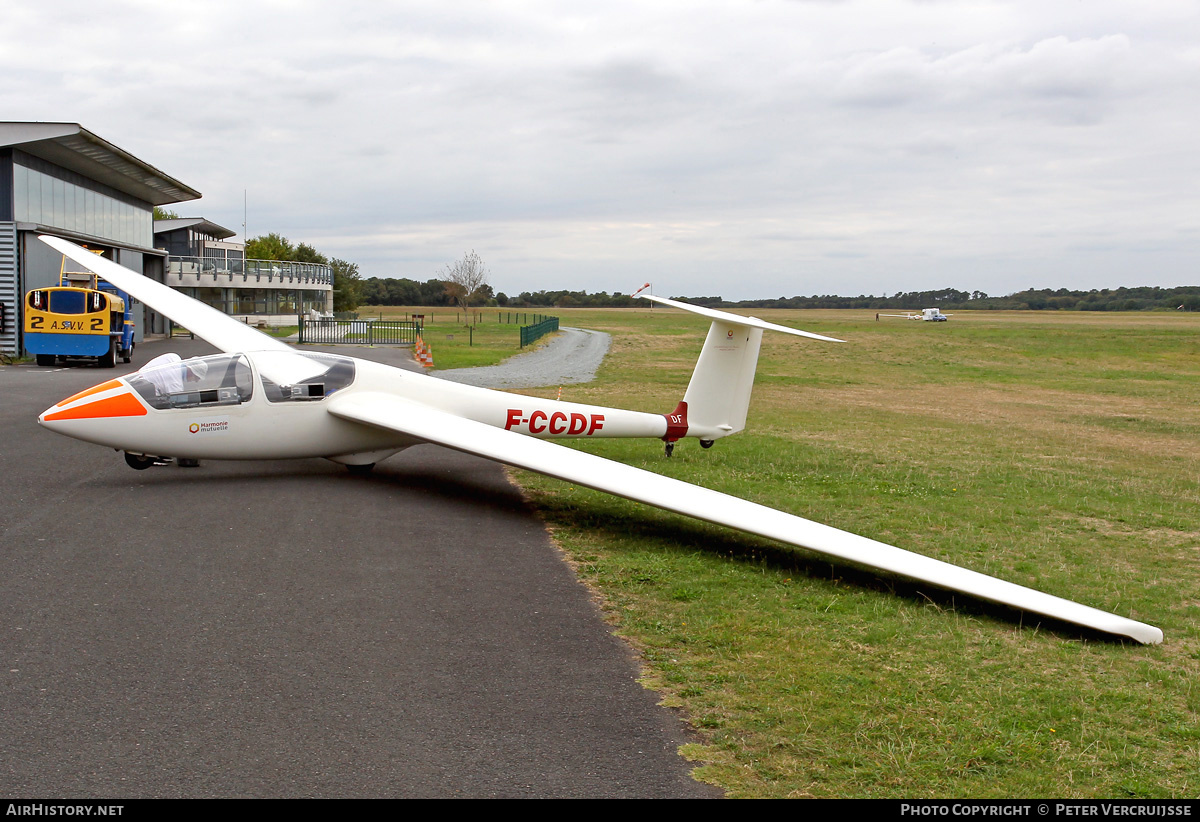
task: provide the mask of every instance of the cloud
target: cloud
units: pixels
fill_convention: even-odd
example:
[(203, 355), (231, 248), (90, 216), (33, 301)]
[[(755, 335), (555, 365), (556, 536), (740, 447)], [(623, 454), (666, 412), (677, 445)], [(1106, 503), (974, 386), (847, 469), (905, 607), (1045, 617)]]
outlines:
[(426, 276), (471, 247), (486, 257), (502, 290), (565, 287), (612, 291), (633, 280), (679, 276), (674, 290), (741, 296), (838, 290), (864, 294), (949, 285), (998, 293), (1040, 281), (1052, 286), (1117, 285), (1112, 278), (1153, 276), (1160, 285), (1193, 278), (1197, 233), (1195, 110), (1200, 63), (1194, 2), (1135, 5), (1110, 0), (1058, 6), (1029, 2), (810, 2), (707, 0), (653, 3), (341, 3), (214, 2), (198, 8), (146, 2), (108, 3), (100, 16), (89, 3), (15, 0), (5, 12), (20, 23), (0, 31), (0, 67), (19, 80), (0, 91), (0, 104), (12, 119), (74, 120), (205, 193), (203, 201), (180, 207), (238, 229), (246, 191), (251, 233), (275, 231), (359, 264), (364, 275)]

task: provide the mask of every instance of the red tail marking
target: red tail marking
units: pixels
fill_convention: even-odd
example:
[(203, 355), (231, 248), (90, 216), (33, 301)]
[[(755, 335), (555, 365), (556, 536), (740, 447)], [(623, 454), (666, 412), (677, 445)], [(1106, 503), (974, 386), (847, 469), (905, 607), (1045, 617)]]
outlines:
[(686, 436), (689, 427), (687, 419), (687, 403), (681, 400), (674, 412), (663, 416), (667, 422), (667, 430), (665, 434), (661, 439), (665, 442), (672, 443)]

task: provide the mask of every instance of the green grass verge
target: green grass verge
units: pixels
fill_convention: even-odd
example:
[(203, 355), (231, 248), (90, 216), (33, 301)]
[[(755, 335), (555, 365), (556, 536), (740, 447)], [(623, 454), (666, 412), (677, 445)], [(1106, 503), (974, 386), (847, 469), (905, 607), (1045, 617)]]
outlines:
[[(700, 777), (740, 797), (1189, 797), (1200, 786), (1200, 317), (1163, 314), (958, 313), (948, 324), (874, 321), (873, 312), (767, 311), (758, 316), (848, 340), (845, 346), (766, 335), (747, 431), (704, 452), (688, 440), (667, 461), (654, 441), (595, 441), (578, 447), (1157, 625), (1167, 634), (1163, 646), (1138, 646), (1019, 616), (1013, 612), (523, 472), (517, 476), (581, 575), (598, 593), (613, 627), (644, 653), (646, 683), (689, 716), (702, 741), (685, 748)], [(594, 383), (567, 388), (564, 399), (666, 413), (683, 394), (707, 324), (678, 311), (561, 311), (564, 323), (613, 332), (613, 350)]]
[[(463, 325), (460, 315), (452, 311), (421, 308), (382, 306), (361, 308), (360, 315), (364, 317), (380, 317), (384, 319), (407, 319), (414, 313), (423, 313), (425, 317), (423, 338), (432, 351), (435, 370), (495, 365), (532, 347), (520, 348), (520, 325), (497, 322), (501, 313), (506, 320), (511, 315), (515, 318), (517, 312), (499, 312), (495, 309), (479, 309), (481, 321), (472, 326)], [(532, 324), (533, 312), (520, 312), (529, 317)], [(549, 338), (543, 338), (538, 345)]]

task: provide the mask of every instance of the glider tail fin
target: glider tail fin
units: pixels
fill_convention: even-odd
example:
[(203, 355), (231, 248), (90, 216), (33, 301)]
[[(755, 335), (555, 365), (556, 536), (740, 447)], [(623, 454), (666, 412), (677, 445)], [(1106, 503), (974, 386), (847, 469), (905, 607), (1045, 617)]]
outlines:
[(704, 307), (643, 293), (639, 291), (633, 296), (703, 316), (713, 321), (683, 401), (673, 414), (667, 415), (668, 431), (664, 438), (669, 444), (684, 436), (698, 437), (704, 443), (742, 430), (745, 425), (763, 330), (770, 330), (830, 342), (843, 342), (837, 339), (768, 322), (760, 319)]
[(745, 425), (761, 342), (763, 329), (714, 319), (711, 326), (684, 397), (689, 434), (707, 440), (714, 439), (741, 431)]

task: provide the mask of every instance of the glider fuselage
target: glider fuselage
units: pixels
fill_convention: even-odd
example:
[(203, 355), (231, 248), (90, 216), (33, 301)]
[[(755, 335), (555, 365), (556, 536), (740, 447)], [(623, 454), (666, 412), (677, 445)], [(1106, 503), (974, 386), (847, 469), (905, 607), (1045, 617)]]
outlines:
[(689, 430), (663, 415), (536, 398), (458, 384), (374, 362), (333, 355), (310, 355), (316, 372), (290, 384), (271, 379), (271, 351), (197, 358), (206, 365), (205, 380), (189, 383), (182, 379), (164, 389), (138, 372), (114, 379), (60, 402), (40, 415), (39, 423), (57, 433), (135, 454), (203, 459), (268, 459), (325, 457), (344, 462), (369, 462), (418, 442), (414, 438), (353, 423), (328, 413), (329, 403), (354, 393), (369, 391), (419, 403), (484, 424), (540, 438), (638, 437), (663, 438), (668, 434), (716, 439), (727, 433), (720, 430)]

